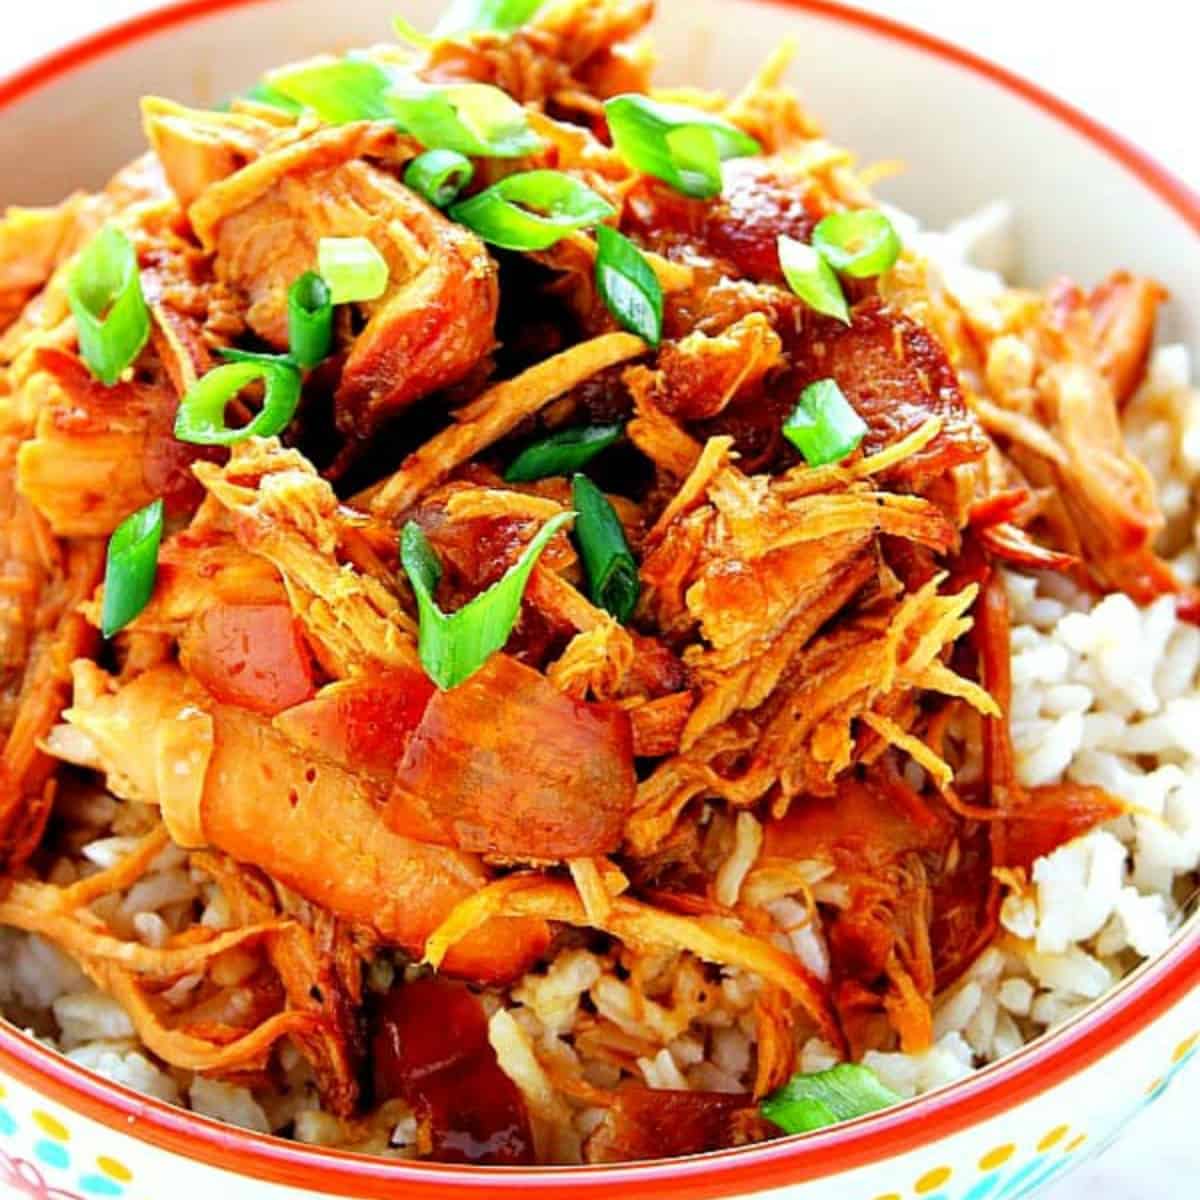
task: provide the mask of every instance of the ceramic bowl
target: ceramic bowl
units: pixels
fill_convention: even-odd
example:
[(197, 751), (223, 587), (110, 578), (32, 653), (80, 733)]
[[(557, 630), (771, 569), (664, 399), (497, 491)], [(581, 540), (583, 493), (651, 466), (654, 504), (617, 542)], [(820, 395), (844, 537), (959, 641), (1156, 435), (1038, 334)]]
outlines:
[[(403, 1164), (318, 1150), (224, 1127), (104, 1082), (9, 1029), (0, 1029), (0, 1189), (35, 1198), (217, 1196), (224, 1200), (298, 1200), (315, 1195), (491, 1198), (535, 1194), (546, 1200), (794, 1194), (798, 1183), (806, 1200), (1013, 1200), (1033, 1194), (1107, 1146), (1139, 1112), (1162, 1094), (1200, 1046), (1200, 927), (1193, 921), (1161, 955), (1076, 1019), (1013, 1057), (934, 1094), (817, 1135), (685, 1160), (612, 1168), (511, 1170)], [(865, 160), (904, 157), (911, 169), (888, 189), (889, 198), (938, 225), (1001, 196), (1019, 213), (1023, 274), (1032, 282), (1062, 270), (1089, 281), (1122, 264), (1160, 278), (1173, 292), (1167, 335), (1200, 348), (1200, 199), (1128, 144), (1052, 97), (998, 68), (925, 35), (824, 1), (661, 0), (656, 35), (667, 78), (735, 89), (787, 34), (800, 44), (793, 78), (836, 140), (856, 148)], [(0, 84), (0, 199), (6, 202), (52, 201), (80, 185), (99, 184), (115, 166), (143, 149), (135, 102), (148, 92), (209, 104), (249, 85), (266, 66), (328, 48), (384, 40), (397, 8), (422, 26), (440, 5), (418, 0), (187, 0), (70, 47)]]

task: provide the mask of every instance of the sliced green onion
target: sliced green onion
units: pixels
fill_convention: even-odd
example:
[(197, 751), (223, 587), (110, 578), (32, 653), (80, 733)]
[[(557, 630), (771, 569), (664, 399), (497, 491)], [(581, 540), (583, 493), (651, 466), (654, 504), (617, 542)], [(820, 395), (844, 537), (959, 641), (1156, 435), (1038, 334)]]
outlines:
[(259, 104), (278, 109), (290, 115), (299, 116), (304, 110), (304, 105), (296, 100), (280, 91), (265, 81), (261, 81), (244, 94), (244, 99), (253, 101)]
[(329, 287), (331, 302), (335, 305), (376, 300), (385, 293), (389, 279), (389, 269), (386, 260), (369, 239), (362, 237), (337, 238), (325, 237), (320, 239), (318, 247), (319, 273)]
[(394, 86), (388, 99), (392, 114), (405, 130), (428, 148), (453, 150), (475, 157), (519, 157), (537, 151), (543, 143), (530, 127), (526, 110), (500, 89), (486, 84), (429, 85), (411, 77)]
[(393, 20), (393, 29), (399, 41), (421, 49), (430, 49), (437, 44), (438, 38), (425, 34), (402, 16), (396, 16)]
[(722, 186), (720, 162), (730, 158), (758, 154), (762, 149), (757, 141), (733, 125), (698, 109), (680, 105), (659, 103), (639, 94), (630, 93), (615, 97), (605, 102), (605, 111), (614, 146), (623, 159), (636, 170), (664, 181), (683, 194), (699, 198), (710, 198), (719, 194)]
[(658, 346), (661, 341), (663, 314), (663, 293), (658, 279), (646, 258), (633, 242), (609, 226), (597, 226), (596, 282), (598, 291), (609, 311), (623, 328), (640, 336), (652, 346)]
[(442, 690), (453, 688), (474, 674), (508, 639), (517, 620), (530, 573), (550, 539), (574, 518), (574, 513), (562, 513), (548, 521), (524, 549), (518, 560), (498, 581), (454, 613), (442, 613), (433, 596), (441, 576), (441, 566), (422, 528), (410, 520), (402, 531), (400, 544), (401, 560), (417, 600), (419, 616), (419, 657), (428, 676)]
[(110, 638), (134, 619), (145, 607), (154, 591), (159, 547), (163, 530), (164, 513), (163, 500), (157, 499), (150, 504), (126, 518), (114, 531), (108, 545), (101, 618), (101, 627), (104, 638)]
[(217, 354), (227, 362), (277, 365), (294, 368), (296, 364), (290, 352), (281, 354), (257, 351), (252, 351), (230, 347), (221, 347), (216, 350)]
[(333, 332), (333, 307), (331, 289), (321, 276), (313, 272), (305, 272), (294, 281), (288, 294), (290, 356), (298, 366), (307, 370), (316, 367), (328, 357), (332, 346)]
[(885, 214), (879, 210), (863, 209), (833, 213), (821, 220), (814, 229), (812, 243), (817, 252), (837, 271), (853, 278), (867, 278), (877, 276), (887, 271), (895, 264), (902, 250), (901, 241), (892, 224)]
[(814, 1074), (798, 1074), (780, 1088), (763, 1099), (760, 1106), (762, 1114), (787, 1134), (805, 1133), (883, 1109), (900, 1102), (902, 1098), (883, 1085), (871, 1069), (855, 1064), (842, 1064)]
[(828, 378), (813, 382), (802, 391), (798, 404), (783, 424), (783, 434), (801, 453), (810, 466), (821, 466), (840, 461), (857, 449), (868, 431), (868, 427), (850, 404), (835, 381)]
[(778, 237), (778, 252), (781, 268), (790, 287), (809, 307), (822, 314), (850, 323), (850, 313), (841, 285), (832, 267), (814, 247), (785, 235)]
[(622, 434), (622, 426), (618, 424), (602, 424), (570, 428), (555, 433), (525, 448), (505, 471), (504, 478), (506, 482), (530, 482), (549, 477), (564, 475), (580, 470), (599, 454), (619, 440)]
[(330, 125), (366, 120), (392, 120), (428, 148), (451, 149), (470, 156), (515, 157), (531, 153), (543, 145), (530, 126), (525, 109), (497, 87), (480, 83), (438, 85), (425, 83), (408, 71), (360, 57), (312, 61), (268, 74), (264, 86), (294, 104), (310, 109)]
[(404, 175), (404, 183), (438, 208), (443, 208), (450, 204), (471, 181), (474, 175), (474, 168), (469, 159), (457, 151), (446, 149), (433, 149), (424, 152), (409, 163)]
[(479, 194), (450, 208), (451, 217), (470, 228), (486, 241), (505, 249), (526, 251), (547, 249), (575, 230), (594, 225), (615, 214), (615, 210), (602, 197), (579, 181), (561, 172), (541, 169), (508, 176)]
[[(301, 394), (301, 375), (291, 361), (281, 361), (269, 356), (254, 356), (244, 352), (234, 352), (230, 356), (236, 359), (209, 372), (191, 388), (181, 403), (176, 418), (175, 435), (180, 441), (204, 445), (232, 445), (253, 436), (268, 437), (282, 432), (294, 416)], [(266, 385), (261, 409), (246, 426), (230, 429), (225, 422), (225, 407), (245, 388), (260, 380)]]
[(584, 475), (577, 474), (572, 481), (573, 502), (578, 514), (575, 533), (586, 572), (592, 600), (622, 623), (627, 623), (633, 614), (640, 594), (640, 583), (637, 565), (627, 542), (623, 527), (612, 505), (602, 491)]
[(468, 32), (485, 31), (508, 33), (513, 31), (529, 21), (543, 4), (545, 0), (453, 0), (435, 27), (435, 36), (445, 38)]
[(69, 278), (67, 289), (68, 303), (76, 321), (80, 354), (91, 373), (102, 383), (111, 388), (138, 356), (150, 335), (150, 315), (142, 291), (136, 253), (127, 236), (114, 226), (105, 226), (83, 250)]
[(317, 61), (279, 69), (266, 77), (266, 86), (295, 103), (313, 111), (328, 124), (341, 124), (362, 120), (391, 120), (394, 116), (388, 96), (396, 81), (397, 75), (380, 64), (361, 58), (344, 58)]

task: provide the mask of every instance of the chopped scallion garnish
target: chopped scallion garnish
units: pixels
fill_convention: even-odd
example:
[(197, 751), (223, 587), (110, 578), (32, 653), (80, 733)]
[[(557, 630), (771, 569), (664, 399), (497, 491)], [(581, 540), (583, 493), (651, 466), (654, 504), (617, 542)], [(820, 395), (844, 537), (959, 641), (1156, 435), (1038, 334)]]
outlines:
[(761, 153), (758, 141), (733, 125), (701, 110), (680, 105), (659, 103), (639, 94), (631, 93), (612, 98), (605, 103), (605, 111), (614, 146), (623, 159), (638, 171), (662, 180), (684, 195), (708, 199), (719, 194), (722, 186), (720, 163), (726, 159)]
[(127, 236), (113, 225), (102, 229), (83, 250), (69, 277), (67, 288), (68, 303), (76, 322), (80, 354), (92, 375), (110, 388), (138, 357), (150, 335), (150, 315), (142, 291), (136, 252)]
[(265, 81), (261, 81), (244, 94), (244, 99), (252, 101), (262, 105), (278, 109), (290, 115), (297, 116), (303, 112), (304, 105), (275, 88)]
[(602, 225), (597, 228), (596, 284), (599, 293), (609, 311), (623, 328), (641, 337), (652, 346), (658, 346), (662, 337), (663, 303), (662, 288), (652, 268), (638, 247), (629, 239), (610, 227)]
[(833, 213), (822, 219), (814, 229), (812, 243), (815, 250), (839, 273), (855, 278), (870, 278), (884, 273), (894, 265), (902, 251), (902, 244), (891, 222), (883, 212), (871, 208)]
[[(277, 435), (290, 423), (298, 405), (301, 392), (301, 375), (290, 360), (235, 351), (227, 355), (234, 360), (207, 373), (189, 391), (180, 404), (176, 419), (175, 435), (180, 441), (204, 445), (232, 445), (253, 436), (266, 437)], [(238, 428), (229, 428), (224, 420), (227, 405), (244, 389), (260, 380), (265, 385), (262, 408), (248, 424)]]
[(553, 476), (566, 475), (580, 470), (605, 449), (619, 441), (623, 428), (617, 424), (603, 424), (571, 428), (559, 431), (525, 448), (506, 470), (504, 477), (507, 482), (530, 482)]
[(530, 20), (542, 5), (545, 0), (453, 0), (434, 28), (435, 35), (444, 38), (467, 32), (486, 31), (505, 33), (511, 32)]
[(448, 149), (432, 149), (424, 152), (410, 162), (404, 174), (404, 183), (436, 207), (441, 208), (448, 206), (471, 181), (474, 174), (474, 167), (468, 158), (459, 152)]
[(392, 23), (393, 28), (398, 40), (409, 45), (422, 49), (429, 49), (437, 44), (438, 38), (424, 33), (402, 16), (395, 16)]
[(333, 327), (333, 305), (330, 287), (321, 276), (313, 272), (306, 272), (296, 279), (289, 290), (288, 296), (290, 357), (302, 369), (313, 369), (327, 358), (332, 347)]
[(315, 61), (281, 69), (268, 75), (266, 85), (295, 103), (312, 110), (322, 120), (330, 124), (341, 124), (363, 120), (393, 120), (394, 116), (388, 96), (396, 81), (396, 74), (377, 63), (361, 58), (343, 58)]
[(532, 153), (541, 147), (542, 142), (529, 125), (527, 112), (501, 89), (481, 83), (432, 85), (410, 78), (396, 84), (388, 99), (392, 114), (404, 130), (429, 149), (447, 149), (475, 157), (518, 157)]
[(164, 519), (163, 500), (157, 499), (150, 504), (126, 518), (114, 531), (108, 544), (101, 617), (102, 635), (109, 639), (134, 619), (145, 607), (153, 592)]
[(843, 290), (835, 272), (825, 259), (814, 247), (785, 235), (778, 237), (778, 252), (781, 268), (790, 287), (808, 306), (818, 312), (850, 324), (850, 314)]
[(575, 513), (562, 513), (548, 521), (525, 548), (516, 563), (494, 584), (452, 614), (443, 613), (433, 597), (441, 576), (441, 565), (422, 528), (413, 520), (405, 524), (400, 543), (401, 561), (416, 596), (419, 615), (419, 657), (428, 676), (442, 690), (453, 688), (471, 676), (506, 643), (519, 616), (521, 603), (530, 573), (551, 538), (574, 518)]
[(820, 466), (841, 461), (860, 445), (869, 429), (833, 379), (822, 379), (811, 384), (804, 389), (795, 408), (785, 422), (782, 431), (787, 440), (799, 450), (810, 466)]
[(883, 1109), (899, 1102), (902, 1098), (886, 1087), (870, 1069), (856, 1064), (841, 1064), (825, 1071), (809, 1074), (798, 1074), (780, 1088), (763, 1099), (760, 1106), (762, 1114), (787, 1134), (805, 1133)]
[(335, 305), (376, 300), (386, 291), (389, 279), (389, 267), (382, 255), (369, 239), (362, 237), (322, 237), (318, 245), (319, 273), (329, 287), (331, 302)]
[(616, 214), (610, 204), (585, 184), (559, 171), (540, 169), (509, 176), (469, 199), (452, 206), (451, 217), (470, 228), (487, 242), (505, 249), (524, 251), (547, 249), (575, 230), (594, 225)]
[(612, 505), (602, 491), (586, 476), (577, 474), (572, 482), (573, 502), (578, 513), (575, 534), (587, 575), (592, 601), (623, 623), (627, 623), (635, 610), (640, 593), (640, 583), (637, 565), (627, 541), (623, 527)]

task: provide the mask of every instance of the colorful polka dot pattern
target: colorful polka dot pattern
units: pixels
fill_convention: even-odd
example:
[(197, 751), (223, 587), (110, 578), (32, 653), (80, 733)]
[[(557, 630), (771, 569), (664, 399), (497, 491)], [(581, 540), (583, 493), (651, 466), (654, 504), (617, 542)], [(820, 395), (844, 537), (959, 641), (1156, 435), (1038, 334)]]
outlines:
[[(1104, 1142), (1090, 1144), (1088, 1135), (1064, 1123), (1048, 1129), (1025, 1154), (1015, 1143), (1000, 1144), (983, 1153), (970, 1170), (942, 1164), (929, 1169), (914, 1180), (908, 1192), (891, 1192), (876, 1196), (873, 1200), (1029, 1200), (1055, 1177), (1107, 1147), (1125, 1126), (1122, 1122)], [(1169, 1071), (1148, 1088), (1142, 1104), (1148, 1104), (1161, 1096), (1184, 1065), (1200, 1051), (1200, 1032), (1176, 1046)]]
[[(118, 1159), (105, 1155), (98, 1156), (91, 1162), (72, 1151), (70, 1130), (59, 1118), (42, 1109), (35, 1109), (29, 1116), (31, 1128), (25, 1130), (32, 1139), (33, 1162), (11, 1157), (0, 1148), (0, 1175), (12, 1190), (36, 1198), (52, 1196), (59, 1200), (86, 1200), (90, 1198), (118, 1198), (125, 1195), (127, 1185), (133, 1181), (133, 1172)], [(0, 1086), (0, 1137), (9, 1138), (21, 1132), (21, 1125), (9, 1107), (4, 1104), (5, 1092)], [(42, 1173), (46, 1169), (58, 1177), (69, 1171), (79, 1192), (48, 1188)]]
[[(986, 1150), (970, 1168), (939, 1164), (929, 1168), (913, 1181), (909, 1190), (878, 1195), (873, 1200), (1029, 1200), (1054, 1178), (1076, 1164), (1105, 1150), (1123, 1128), (1123, 1122), (1106, 1137), (1093, 1143), (1085, 1133), (1063, 1123), (1047, 1130), (1027, 1152), (1011, 1141)], [(0, 1148), (0, 1183), (34, 1200), (89, 1200), (124, 1197), (134, 1178), (133, 1172), (116, 1158), (100, 1154), (92, 1161), (72, 1150), (70, 1130), (58, 1117), (38, 1107), (28, 1115), (31, 1128), (25, 1127), (36, 1163), (13, 1157)], [(1141, 1105), (1150, 1104), (1164, 1093), (1185, 1064), (1200, 1053), (1200, 1031), (1176, 1046), (1168, 1070), (1147, 1088)], [(8, 1139), (22, 1133), (22, 1125), (6, 1102), (6, 1090), (0, 1084), (0, 1138)], [(79, 1192), (48, 1186), (42, 1174), (43, 1167), (57, 1178), (68, 1172)]]

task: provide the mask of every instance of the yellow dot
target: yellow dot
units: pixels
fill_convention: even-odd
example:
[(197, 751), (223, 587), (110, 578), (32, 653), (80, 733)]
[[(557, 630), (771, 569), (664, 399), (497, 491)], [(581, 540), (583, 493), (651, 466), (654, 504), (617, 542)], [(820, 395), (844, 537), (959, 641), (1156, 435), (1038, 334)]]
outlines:
[(1059, 1143), (1069, 1133), (1069, 1126), (1062, 1125), (1052, 1130), (1038, 1143), (1037, 1148), (1039, 1152), (1047, 1151)]
[(951, 1167), (939, 1167), (930, 1171), (920, 1178), (915, 1185), (915, 1191), (922, 1195), (933, 1191), (940, 1187), (948, 1181), (952, 1174)]
[(1179, 1062), (1196, 1047), (1197, 1043), (1200, 1042), (1200, 1032), (1192, 1036), (1177, 1046), (1172, 1056), (1172, 1062)]
[(897, 1193), (890, 1193), (888, 1194), (879, 1196), (874, 1199), (876, 1200), (903, 1200)]
[(1014, 1153), (1016, 1148), (1013, 1144), (1007, 1144), (995, 1148), (983, 1156), (979, 1161), (979, 1169), (986, 1171), (992, 1170), (1002, 1165), (1010, 1159)]
[(1151, 1096), (1161, 1088), (1164, 1081), (1162, 1077), (1158, 1077), (1146, 1088), (1146, 1094)]
[(99, 1156), (96, 1161), (101, 1171), (120, 1182), (130, 1182), (133, 1177), (132, 1172), (122, 1163), (112, 1158), (105, 1156)]
[(1080, 1134), (1065, 1147), (1065, 1152), (1070, 1154), (1078, 1150), (1087, 1140), (1087, 1134)]
[(46, 1112), (37, 1110), (32, 1115), (35, 1122), (46, 1135), (53, 1139), (66, 1142), (69, 1138), (69, 1132), (65, 1126), (55, 1118)]

